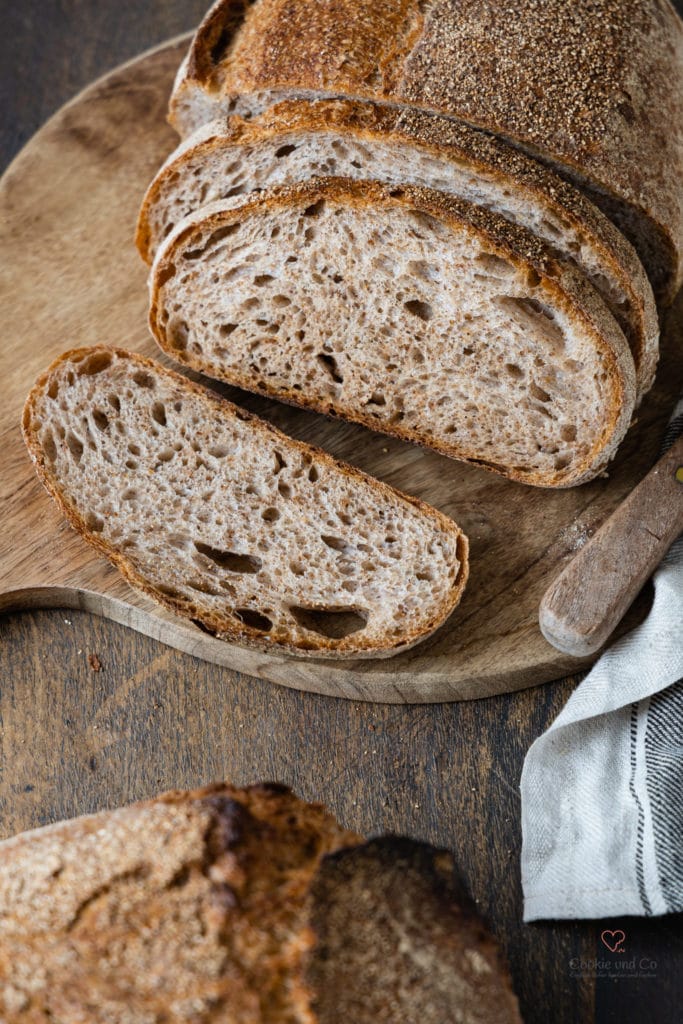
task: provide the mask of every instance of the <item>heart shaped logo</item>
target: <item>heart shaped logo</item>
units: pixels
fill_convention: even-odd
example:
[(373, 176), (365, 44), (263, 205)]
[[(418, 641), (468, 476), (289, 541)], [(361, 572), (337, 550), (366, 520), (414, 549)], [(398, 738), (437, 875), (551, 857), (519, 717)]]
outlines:
[(606, 930), (601, 933), (601, 940), (608, 950), (613, 953), (623, 952), (623, 943), (625, 942), (626, 936), (623, 930)]

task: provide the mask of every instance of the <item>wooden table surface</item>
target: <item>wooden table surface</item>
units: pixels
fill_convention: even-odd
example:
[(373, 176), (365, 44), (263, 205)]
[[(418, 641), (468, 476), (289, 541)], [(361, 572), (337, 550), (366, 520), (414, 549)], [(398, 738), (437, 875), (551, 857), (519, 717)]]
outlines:
[[(5, 836), (53, 821), (149, 796), (165, 789), (196, 786), (226, 778), (238, 784), (266, 778), (287, 783), (305, 798), (323, 800), (346, 826), (365, 833), (394, 830), (452, 848), (459, 862), (467, 887), (507, 951), (525, 1022), (566, 1024), (680, 1021), (683, 998), (683, 914), (663, 918), (525, 925), (521, 922), (519, 777), (526, 749), (556, 716), (577, 683), (576, 677), (512, 695), (470, 703), (405, 707), (366, 705), (299, 693), (197, 661), (119, 625), (80, 613), (56, 610), (0, 616), (0, 835)], [(192, 28), (204, 13), (208, 0), (69, 0), (24, 0), (4, 5), (0, 55), (0, 165), (2, 169), (50, 114), (96, 76), (163, 40)], [(655, 978), (596, 978), (590, 969), (577, 978), (574, 960), (591, 960), (605, 952), (598, 937), (604, 928), (624, 928), (628, 956), (656, 961)]]

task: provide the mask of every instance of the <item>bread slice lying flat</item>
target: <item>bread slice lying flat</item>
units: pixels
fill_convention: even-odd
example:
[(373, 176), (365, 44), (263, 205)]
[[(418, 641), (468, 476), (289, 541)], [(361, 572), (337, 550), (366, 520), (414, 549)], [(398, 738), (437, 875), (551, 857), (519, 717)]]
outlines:
[(520, 481), (541, 486), (569, 486), (588, 480), (605, 468), (630, 423), (635, 394), (634, 364), (623, 334), (595, 290), (571, 265), (561, 263), (538, 238), (494, 213), (431, 190), (338, 179), (321, 179), (251, 195), (239, 203), (216, 204), (183, 221), (158, 252), (151, 277), (151, 329), (163, 350), (186, 365), (232, 384), (354, 421), (483, 466)]
[(337, 461), (320, 450), (294, 441), (255, 417), (150, 360), (119, 350), (98, 347), (67, 352), (40, 378), (27, 399), (23, 421), (24, 437), (40, 478), (73, 526), (120, 569), (130, 583), (169, 609), (198, 622), (221, 639), (298, 654), (338, 657), (383, 657), (414, 645), (441, 625), (459, 601), (467, 578), (467, 540), (454, 522), (436, 510)]
[(200, 128), (173, 153), (148, 190), (139, 219), (137, 241), (143, 259), (150, 263), (159, 245), (181, 219), (209, 203), (270, 186), (295, 182), (318, 176), (338, 176), (431, 187), (488, 208), (525, 227), (547, 242), (560, 259), (571, 260), (596, 288), (624, 332), (634, 357), (639, 397), (652, 386), (657, 362), (659, 326), (653, 293), (638, 257), (620, 232), (578, 190), (541, 165), (486, 134), (440, 116), (349, 101), (285, 102), (248, 122), (235, 118)]
[(238, 113), (250, 116), (283, 99), (335, 97), (359, 98), (439, 112), (489, 131), (536, 156), (582, 188), (626, 234), (637, 249), (662, 302), (671, 302), (683, 278), (683, 205), (680, 182), (683, 177), (683, 25), (669, 0), (604, 0), (568, 4), (567, 0), (481, 0), (471, 3), (438, 0), (299, 2), (284, 0), (218, 0), (199, 27), (177, 76), (168, 118), (183, 136), (221, 115)]
[(173, 792), (143, 803), (45, 827), (0, 843), (0, 1016), (5, 1024), (123, 1024), (340, 1024), (341, 1020), (362, 1024), (520, 1024), (517, 1002), (498, 948), (461, 893), (449, 854), (410, 840), (384, 838), (365, 844), (359, 835), (343, 830), (322, 806), (302, 802), (282, 786), (270, 784), (238, 789), (224, 784), (193, 792)]

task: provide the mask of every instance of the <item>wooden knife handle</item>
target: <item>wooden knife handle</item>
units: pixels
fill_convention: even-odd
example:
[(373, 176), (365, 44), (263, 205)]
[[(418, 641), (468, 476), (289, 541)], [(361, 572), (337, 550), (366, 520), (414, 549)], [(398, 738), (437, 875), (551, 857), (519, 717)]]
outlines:
[(683, 437), (680, 437), (646, 477), (569, 563), (545, 593), (540, 607), (539, 620), (543, 636), (562, 652), (579, 657), (592, 654), (604, 644), (618, 624), (644, 584), (678, 535), (683, 532)]

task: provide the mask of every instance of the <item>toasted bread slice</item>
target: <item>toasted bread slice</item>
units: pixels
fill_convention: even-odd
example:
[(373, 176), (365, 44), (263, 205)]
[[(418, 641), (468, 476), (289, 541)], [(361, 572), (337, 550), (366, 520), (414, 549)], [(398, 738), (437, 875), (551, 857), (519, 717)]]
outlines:
[(159, 250), (151, 276), (151, 328), (162, 349), (185, 365), (232, 384), (369, 426), (530, 484), (557, 487), (585, 482), (603, 470), (629, 426), (635, 399), (635, 366), (623, 334), (593, 287), (569, 264), (561, 263), (537, 237), (492, 212), (431, 190), (340, 179), (316, 179), (208, 207), (182, 222)]
[(301, 655), (338, 658), (387, 656), (414, 645), (441, 625), (458, 603), (467, 579), (467, 540), (453, 521), (415, 498), (411, 498), (308, 445), (296, 442), (261, 420), (148, 359), (117, 349), (97, 347), (70, 351), (58, 359), (38, 381), (28, 397), (23, 416), (24, 438), (41, 479), (73, 526), (116, 565), (132, 585), (171, 610), (196, 621), (223, 640)]
[(636, 364), (638, 399), (652, 386), (658, 357), (659, 323), (652, 289), (634, 249), (606, 217), (575, 188), (548, 169), (492, 137), (441, 116), (357, 102), (324, 100), (283, 103), (248, 122), (236, 117), (202, 127), (172, 154), (149, 188), (140, 213), (136, 242), (143, 258), (150, 263), (160, 243), (184, 217), (210, 203), (258, 189), (327, 175), (430, 187), (491, 209), (542, 238), (561, 258), (575, 263), (599, 292), (627, 338)]

